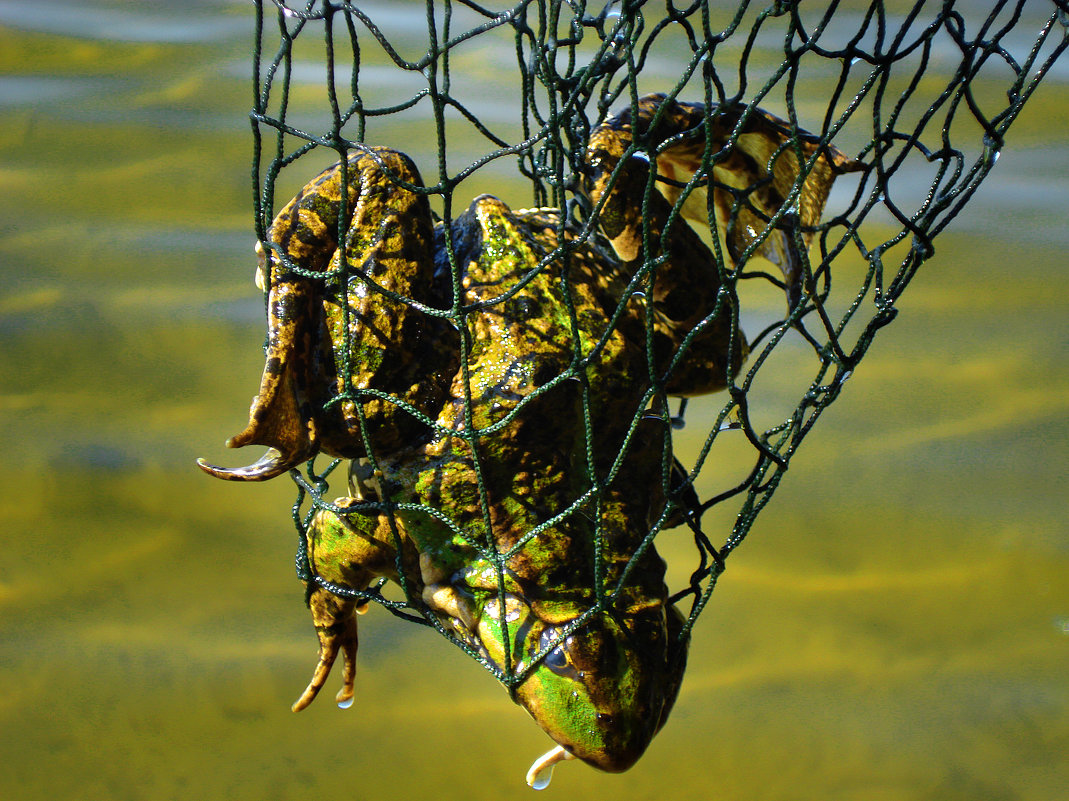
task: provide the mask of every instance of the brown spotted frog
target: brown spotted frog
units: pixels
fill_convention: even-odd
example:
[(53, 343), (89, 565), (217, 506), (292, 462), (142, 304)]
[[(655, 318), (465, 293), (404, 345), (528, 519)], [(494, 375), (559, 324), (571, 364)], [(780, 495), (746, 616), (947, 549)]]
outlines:
[[(797, 286), (797, 260), (789, 226), (764, 230), (798, 183), (794, 212), (806, 237), (817, 223), (834, 176), (857, 165), (832, 148), (792, 143), (787, 123), (756, 109), (724, 109), (707, 120), (704, 107), (652, 95), (595, 128), (588, 144), (583, 188), (599, 228), (562, 220), (558, 209), (513, 210), (486, 194), (448, 224), (434, 220), (416, 167), (406, 155), (385, 147), (362, 147), (314, 179), (278, 214), (260, 251), (260, 281), (268, 295), (269, 324), (266, 365), (247, 428), (227, 444), (268, 446), (267, 455), (249, 467), (230, 469), (199, 462), (208, 473), (231, 480), (264, 480), (283, 473), (321, 452), (351, 460), (349, 495), (319, 508), (306, 531), (310, 604), (321, 653), (312, 681), (293, 709), (303, 709), (317, 696), (339, 654), (344, 664), (340, 705), (353, 699), (360, 593), (382, 577), (401, 585), (411, 605), (493, 670), (557, 745), (531, 769), (530, 782), (544, 785), (554, 762), (573, 757), (606, 771), (624, 771), (638, 759), (667, 718), (683, 677), (687, 646), (682, 616), (668, 600), (663, 563), (649, 535), (679, 522), (683, 495), (675, 485), (665, 397), (704, 394), (727, 386), (748, 354), (730, 293), (720, 293), (722, 271), (749, 250), (781, 265), (787, 287)], [(712, 171), (712, 205), (724, 232), (726, 264), (720, 266), (700, 236), (671, 209), (683, 195), (682, 215), (709, 221), (691, 182), (707, 148), (725, 153)], [(796, 147), (810, 164), (800, 183)]]

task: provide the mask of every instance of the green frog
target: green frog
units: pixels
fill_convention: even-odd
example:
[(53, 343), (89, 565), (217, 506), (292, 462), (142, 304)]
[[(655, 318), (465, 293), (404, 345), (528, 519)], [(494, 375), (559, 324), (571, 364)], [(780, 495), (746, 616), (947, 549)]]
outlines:
[[(227, 444), (270, 448), (256, 464), (232, 470), (198, 462), (210, 474), (230, 480), (264, 480), (280, 474), (321, 452), (350, 460), (350, 494), (320, 507), (307, 528), (308, 599), (320, 645), (319, 663), (295, 711), (312, 703), (340, 654), (344, 665), (339, 705), (352, 702), (361, 593), (381, 577), (400, 584), (410, 603), (492, 669), (557, 745), (533, 766), (528, 781), (544, 786), (554, 763), (572, 757), (609, 772), (633, 766), (667, 718), (682, 680), (688, 644), (681, 614), (668, 600), (664, 566), (649, 535), (679, 522), (687, 497), (671, 453), (666, 395), (688, 396), (720, 390), (732, 381), (748, 354), (731, 293), (721, 293), (722, 276), (742, 254), (759, 253), (780, 265), (788, 291), (799, 283), (790, 226), (764, 230), (798, 181), (797, 147), (811, 164), (794, 206), (805, 238), (817, 223), (835, 175), (858, 166), (833, 148), (791, 144), (788, 124), (756, 109), (722, 109), (707, 121), (704, 107), (652, 95), (595, 128), (588, 143), (582, 187), (599, 227), (574, 223), (554, 209), (513, 210), (486, 194), (448, 224), (434, 221), (417, 168), (406, 155), (385, 147), (361, 147), (309, 183), (276, 217), (260, 253), (259, 282), (268, 294), (269, 332), (266, 365), (247, 428)], [(671, 210), (684, 193), (683, 216), (709, 221), (690, 182), (707, 147), (725, 154), (713, 171), (712, 203), (724, 234), (725, 263), (719, 266), (702, 237)], [(737, 145), (724, 148), (737, 127)], [(744, 208), (730, 215), (737, 196)]]

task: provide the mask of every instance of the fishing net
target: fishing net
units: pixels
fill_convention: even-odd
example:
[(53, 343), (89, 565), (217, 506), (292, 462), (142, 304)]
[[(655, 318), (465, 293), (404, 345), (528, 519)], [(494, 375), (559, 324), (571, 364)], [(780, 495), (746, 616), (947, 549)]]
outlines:
[[(546, 512), (532, 529), (503, 537), (489, 519), (496, 501), (486, 486), (503, 425), (475, 425), (472, 409), (462, 413), (469, 427), (449, 432), (479, 457), (479, 507), (487, 511), (486, 536), (450, 522), (453, 508), (364, 496), (363, 500), (391, 515), (421, 512), (448, 525), (497, 575), (504, 599), (509, 560), (548, 530), (583, 515), (594, 542), (593, 614), (617, 603), (628, 573), (667, 528), (686, 526), (695, 549), (686, 576), (667, 601), (682, 612), (674, 636), (684, 642), (707, 603), (727, 560), (772, 497), (800, 444), (861, 361), (878, 330), (895, 319), (898, 300), (921, 264), (934, 253), (934, 241), (993, 169), (1015, 117), (1069, 43), (1069, 12), (1061, 0), (979, 3), (854, 3), (568, 2), (525, 0), (502, 10), (470, 2), (352, 3), (312, 0), (304, 4), (257, 3), (253, 128), (256, 229), (263, 243), (278, 207), (322, 168), (367, 144), (394, 145), (401, 137), (432, 157), (419, 165), (426, 186), (407, 185), (427, 198), (446, 228), (477, 192), (508, 187), (511, 205), (562, 210), (547, 224), (603, 249), (607, 203), (591, 201), (588, 143), (607, 119), (639, 120), (650, 92), (683, 105), (708, 135), (692, 150), (691, 170), (673, 177), (660, 168), (658, 156), (687, 141), (687, 132), (645, 137), (637, 121), (619, 163), (645, 163), (650, 178), (635, 186), (629, 211), (652, 220), (651, 202), (672, 203), (665, 227), (694, 225), (715, 257), (716, 306), (676, 340), (675, 367), (685, 364), (705, 329), (723, 319), (747, 331), (749, 358), (736, 348), (718, 377), (725, 390), (691, 401), (674, 397), (671, 373), (654, 354), (616, 452), (600, 453), (595, 404), (584, 400), (575, 407), (574, 499)], [(300, 536), (297, 571), (309, 586), (380, 604), (398, 616), (435, 627), (514, 690), (534, 666), (492, 659), (442, 623), (401, 573), (400, 591), (381, 578), (364, 588), (342, 586), (319, 575), (309, 555), (304, 531), (318, 510), (342, 510), (333, 499), (367, 486), (384, 456), (371, 447), (363, 460), (310, 461), (292, 474), (299, 488), (293, 514)], [(652, 418), (662, 430), (649, 492), (659, 499), (622, 565), (601, 551), (604, 511), (635, 446), (629, 436)], [(342, 393), (329, 402), (357, 407), (385, 399), (433, 431), (435, 423), (405, 401), (352, 382), (361, 365), (345, 364)], [(660, 264), (658, 231), (646, 223), (626, 292), (639, 305)], [(434, 312), (456, 330), (465, 330), (471, 316), (511, 297), (505, 292), (479, 305), (456, 294)], [(822, 218), (806, 212), (807, 182), (837, 159), (840, 166)], [(556, 380), (582, 382), (602, 350), (564, 335), (575, 351)], [(548, 248), (534, 271), (566, 275), (576, 250)], [(464, 280), (449, 236), (439, 245), (441, 265), (457, 288)], [(735, 510), (730, 532), (708, 530), (702, 517), (719, 504)], [(744, 143), (764, 121), (774, 130), (759, 157)], [(750, 155), (755, 178), (741, 181), (729, 164), (740, 152)], [(692, 445), (684, 456), (671, 436), (685, 426)], [(781, 157), (793, 165), (784, 178), (769, 166)], [(720, 485), (711, 489), (702, 474), (713, 466)], [(471, 352), (458, 344), (461, 374)]]

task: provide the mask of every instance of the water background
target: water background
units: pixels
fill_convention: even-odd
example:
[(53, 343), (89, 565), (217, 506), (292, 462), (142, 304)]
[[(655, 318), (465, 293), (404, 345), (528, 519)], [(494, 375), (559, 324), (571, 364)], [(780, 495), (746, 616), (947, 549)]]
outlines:
[[(246, 486), (213, 481), (192, 467), (196, 456), (233, 460), (220, 444), (241, 428), (262, 367), (262, 300), (253, 285), (250, 137), (252, 6), (243, 2), (3, 2), (0, 6), (0, 407), (6, 468), (0, 487), (0, 797), (105, 799), (524, 798), (523, 772), (549, 741), (490, 676), (439, 637), (374, 610), (363, 619), (356, 704), (343, 713), (324, 698), (298, 716), (288, 711), (315, 664), (315, 641), (293, 569), (292, 485), (285, 480)], [(688, 674), (673, 717), (637, 767), (618, 778), (570, 764), (560, 768), (546, 798), (1055, 801), (1069, 785), (1069, 543), (1065, 520), (1069, 345), (1064, 273), (1069, 199), (1069, 75), (1062, 64), (1016, 122), (992, 177), (945, 235), (840, 398), (801, 449), (774, 500), (733, 559), (696, 631)], [(513, 64), (513, 53), (474, 50), (452, 68), (469, 74), (479, 114), (507, 126), (509, 105), (486, 64)], [(410, 152), (426, 173), (434, 166), (430, 127), (384, 122), (375, 139)], [(469, 196), (493, 190), (517, 206), (530, 201), (504, 159), (471, 180)], [(419, 3), (370, 6), (399, 36), (422, 19)], [(366, 73), (382, 96), (408, 90), (373, 62)], [(723, 540), (732, 511), (705, 518), (714, 540)], [(296, 99), (319, 91), (314, 70), (295, 85)], [(315, 171), (301, 167), (292, 189)], [(455, 165), (471, 159), (458, 143)]]

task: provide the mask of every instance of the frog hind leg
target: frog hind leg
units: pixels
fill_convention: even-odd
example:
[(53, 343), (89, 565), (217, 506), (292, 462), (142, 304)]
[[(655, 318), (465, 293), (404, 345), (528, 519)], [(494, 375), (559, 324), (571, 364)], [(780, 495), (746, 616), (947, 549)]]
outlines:
[[(805, 257), (837, 175), (863, 170), (865, 166), (800, 128), (796, 139), (792, 134), (791, 123), (760, 109), (738, 105), (720, 110), (710, 123), (714, 161), (712, 166), (713, 204), (717, 229), (724, 240), (727, 260), (734, 266), (748, 249), (775, 265), (783, 276), (789, 311), (801, 300), (805, 279)], [(697, 138), (690, 146), (669, 147), (657, 160), (658, 170), (671, 180), (657, 185), (669, 202), (676, 204), (683, 184), (701, 168), (706, 137)], [(694, 194), (681, 208), (682, 215), (700, 225), (708, 225), (707, 195), (704, 191)], [(705, 107), (695, 103), (684, 116), (703, 115)], [(788, 205), (787, 200), (802, 177), (796, 199)], [(732, 148), (725, 147), (735, 129), (740, 130)], [(773, 229), (767, 231), (770, 220), (782, 213)], [(796, 232), (801, 234), (802, 248), (796, 245)]]
[[(330, 267), (340, 269), (343, 248), (345, 258), (344, 282), (323, 298), (327, 334), (333, 346), (332, 394), (342, 395), (331, 424), (324, 429), (323, 450), (352, 459), (366, 456), (366, 441), (380, 454), (398, 450), (429, 434), (430, 428), (406, 407), (435, 420), (458, 365), (459, 333), (444, 317), (429, 311), (451, 303), (441, 282), (436, 279), (434, 227), (427, 195), (404, 185), (422, 187), (418, 171), (408, 156), (388, 148), (376, 147), (353, 157), (352, 164), (362, 186), (343, 247), (339, 248)], [(363, 392), (371, 388), (390, 397)]]
[[(317, 383), (315, 371), (323, 347), (320, 282), (289, 269), (291, 264), (311, 273), (324, 272), (336, 250), (341, 201), (341, 163), (335, 164), (307, 184), (277, 215), (269, 231), (267, 247), (258, 242), (257, 284), (262, 289), (267, 281), (268, 336), (265, 365), (258, 394), (254, 397), (247, 428), (227, 441), (227, 447), (237, 448), (252, 444), (268, 446), (268, 452), (251, 466), (236, 468), (217, 467), (200, 458), (197, 465), (213, 476), (228, 480), (261, 481), (281, 474), (317, 453), (320, 430), (309, 390)], [(348, 181), (348, 206), (350, 213), (358, 198), (359, 180)]]
[[(417, 169), (406, 155), (392, 149), (364, 147), (351, 154), (345, 170), (339, 162), (305, 186), (276, 217), (269, 232), (270, 255), (262, 248), (262, 275), (267, 272), (269, 328), (265, 368), (246, 429), (228, 441), (228, 448), (256, 444), (268, 446), (267, 454), (250, 467), (222, 468), (198, 459), (199, 466), (219, 479), (258, 481), (280, 475), (321, 451), (353, 458), (364, 454), (364, 442), (352, 399), (327, 405), (332, 396), (370, 388), (390, 392), (435, 418), (436, 386), (444, 380), (437, 372), (424, 380), (417, 365), (442, 362), (438, 355), (422, 353), (429, 348), (448, 349), (449, 336), (425, 336), (428, 316), (413, 308), (411, 302), (430, 304), (433, 299), (432, 221), (427, 197), (404, 186), (422, 186)], [(403, 440), (408, 431), (393, 432), (413, 419), (393, 403), (372, 397), (365, 405), (365, 416), (388, 448)], [(367, 290), (368, 277), (387, 293)], [(417, 352), (414, 358), (396, 358), (411, 351)], [(341, 246), (338, 242), (338, 230), (346, 232)]]
[[(629, 273), (641, 269), (644, 259), (662, 259), (653, 270), (652, 297), (629, 301), (637, 313), (654, 313), (654, 362), (664, 377), (666, 390), (672, 394), (691, 395), (722, 389), (738, 371), (746, 355), (745, 340), (732, 321), (731, 309), (720, 299), (721, 275), (711, 251), (692, 228), (678, 217), (671, 219), (672, 205), (662, 192), (648, 192), (650, 158), (628, 153), (637, 132), (648, 137), (647, 150), (654, 153), (659, 142), (700, 125), (703, 115), (700, 108), (667, 100), (662, 94), (640, 98), (636, 119), (629, 108), (606, 120), (592, 132), (586, 154), (586, 192), (594, 206), (602, 204), (598, 220), (600, 229)], [(669, 163), (663, 155), (655, 160), (659, 177), (682, 178), (678, 152)], [(690, 340), (687, 352), (677, 359), (677, 353), (687, 335), (701, 324), (702, 330)], [(674, 147), (676, 151), (695, 146), (689, 138)], [(649, 254), (643, 254), (643, 231), (648, 231)], [(663, 115), (651, 132), (650, 127), (659, 110)], [(638, 336), (645, 338), (644, 325)], [(671, 176), (663, 175), (671, 167)]]
[[(800, 299), (803, 268), (793, 240), (793, 225), (801, 224), (806, 247), (819, 220), (835, 175), (863, 168), (829, 145), (820, 151), (793, 207), (798, 212), (782, 216), (781, 223), (762, 240), (769, 219), (783, 207), (800, 173), (787, 122), (755, 108), (742, 120), (746, 107), (720, 109), (707, 121), (704, 104), (678, 102), (656, 93), (639, 99), (637, 117), (628, 109), (606, 120), (593, 131), (587, 151), (586, 190), (593, 203), (603, 202), (598, 224), (621, 260), (637, 267), (643, 254), (643, 224), (648, 226), (651, 243), (662, 242), (667, 259), (656, 268), (654, 299), (657, 363), (669, 361), (696, 326), (702, 326), (666, 380), (667, 392), (690, 396), (723, 388), (738, 371), (748, 352), (745, 338), (732, 321), (734, 315), (720, 292), (721, 270), (702, 238), (678, 217), (669, 225), (672, 208), (679, 204), (679, 216), (709, 226), (705, 189), (693, 190), (680, 205), (683, 188), (702, 167), (708, 140), (711, 136), (713, 201), (717, 230), (725, 237), (724, 270), (730, 270), (748, 248), (781, 267), (791, 307)], [(649, 156), (633, 155), (621, 164), (637, 132), (657, 167), (656, 191), (645, 206), (634, 201), (646, 193), (650, 169)], [(818, 146), (803, 138), (800, 144), (807, 159), (818, 153)], [(741, 130), (733, 147), (725, 146), (737, 126)], [(677, 137), (658, 154), (658, 148)]]

